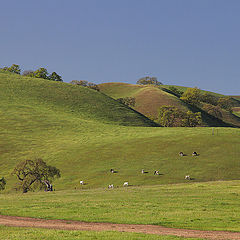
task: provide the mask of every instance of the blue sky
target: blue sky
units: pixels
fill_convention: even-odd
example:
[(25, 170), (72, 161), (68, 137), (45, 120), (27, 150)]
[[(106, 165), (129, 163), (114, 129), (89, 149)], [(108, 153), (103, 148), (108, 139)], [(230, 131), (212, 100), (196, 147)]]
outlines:
[(46, 67), (49, 72), (55, 71), (61, 75), (66, 82), (73, 80), (86, 80), (97, 83), (108, 82), (123, 82), (134, 83), (141, 77), (148, 75), (155, 76), (165, 84), (171, 84), (192, 87), (196, 86), (202, 89), (230, 95), (240, 95), (240, 11), (240, 1), (236, 0), (123, 0), (44, 0), (38, 1), (24, 0), (1, 1), (0, 16), (1, 29), (0, 34), (0, 45), (1, 67), (10, 65), (14, 63), (18, 64), (25, 70)]

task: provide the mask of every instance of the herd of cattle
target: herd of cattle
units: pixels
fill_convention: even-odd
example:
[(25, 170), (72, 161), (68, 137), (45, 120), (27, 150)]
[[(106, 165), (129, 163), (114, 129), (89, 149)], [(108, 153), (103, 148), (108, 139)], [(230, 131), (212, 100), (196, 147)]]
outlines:
[[(184, 156), (188, 156), (182, 152), (179, 152), (179, 156), (183, 157)], [(124, 182), (123, 185), (123, 187), (125, 187), (129, 186), (129, 182)], [(192, 156), (199, 156), (199, 154), (198, 153), (194, 151), (192, 154)], [(191, 179), (190, 175), (186, 175), (185, 178), (187, 180), (191, 180)], [(114, 185), (113, 184), (109, 184), (108, 187), (109, 189), (114, 188)], [(160, 175), (158, 170), (155, 170), (154, 173), (154, 175)], [(113, 169), (110, 169), (110, 172), (112, 173), (116, 173), (118, 172)], [(82, 180), (80, 180), (80, 185), (84, 185), (86, 183)], [(146, 170), (145, 172), (143, 168), (141, 171), (142, 174), (147, 173)]]

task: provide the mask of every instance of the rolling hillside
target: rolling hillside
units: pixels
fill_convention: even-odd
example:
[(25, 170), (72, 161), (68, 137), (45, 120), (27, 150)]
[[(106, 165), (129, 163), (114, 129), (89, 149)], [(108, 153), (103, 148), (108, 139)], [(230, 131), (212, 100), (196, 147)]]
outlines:
[[(61, 170), (62, 177), (55, 182), (54, 186), (57, 190), (62, 189), (80, 189), (79, 180), (84, 180), (87, 184), (81, 188), (89, 188), (106, 187), (109, 183), (120, 187), (124, 181), (129, 181), (130, 185), (152, 185), (185, 182), (184, 175), (189, 174), (197, 181), (222, 180), (239, 179), (240, 168), (237, 157), (240, 153), (240, 149), (236, 147), (240, 145), (239, 129), (225, 128), (216, 128), (213, 136), (211, 128), (172, 128), (152, 127), (153, 123), (141, 115), (99, 92), (65, 83), (53, 82), (46, 80), (27, 78), (17, 75), (0, 73), (0, 176), (4, 176), (7, 180), (7, 191), (11, 191), (17, 180), (11, 173), (18, 162), (27, 159), (41, 158), (51, 165), (55, 166)], [(181, 158), (177, 155), (181, 151), (185, 152), (188, 156)], [(194, 150), (201, 154), (194, 159), (191, 155)], [(154, 170), (159, 170), (162, 175), (156, 176), (152, 175)], [(115, 174), (110, 173), (111, 167), (119, 172)], [(141, 174), (141, 169), (145, 169), (149, 173)], [(226, 150), (222, 154), (222, 149)]]
[[(120, 98), (129, 97), (134, 97), (136, 102), (134, 109), (145, 115), (153, 119), (157, 119), (158, 110), (161, 106), (166, 105), (173, 106), (185, 111), (190, 110), (194, 112), (201, 112), (203, 121), (203, 126), (240, 126), (240, 119), (237, 115), (227, 113), (223, 111), (223, 119), (218, 119), (212, 116), (200, 109), (192, 106), (184, 102), (176, 96), (172, 94), (168, 91), (169, 85), (162, 85), (158, 87), (147, 85), (138, 85), (123, 83), (104, 83), (98, 85), (101, 91), (106, 94), (116, 99)], [(202, 91), (213, 95), (219, 97), (223, 97), (223, 95), (206, 91)], [(183, 92), (188, 88), (184, 87), (174, 86)], [(238, 103), (236, 99), (235, 103), (238, 107)], [(239, 106), (240, 108), (240, 101)]]

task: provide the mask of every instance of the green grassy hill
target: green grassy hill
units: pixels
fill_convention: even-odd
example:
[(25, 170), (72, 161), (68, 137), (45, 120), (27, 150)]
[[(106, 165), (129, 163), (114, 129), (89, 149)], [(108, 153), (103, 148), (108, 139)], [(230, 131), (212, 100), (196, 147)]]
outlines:
[[(240, 168), (237, 157), (240, 153), (239, 145), (240, 141), (239, 134), (239, 129), (223, 128), (216, 128), (213, 136), (211, 128), (172, 128), (150, 127), (154, 124), (144, 117), (101, 93), (85, 88), (65, 83), (61, 83), (38, 79), (26, 78), (17, 75), (0, 73), (0, 176), (5, 176), (8, 182), (6, 191), (10, 191), (17, 179), (11, 175), (12, 170), (19, 161), (27, 159), (41, 158), (48, 163), (57, 167), (61, 170), (62, 176), (55, 184), (56, 189), (69, 189), (80, 188), (78, 180), (84, 180), (87, 184), (83, 188), (105, 187), (112, 183), (116, 186), (122, 186), (123, 181), (128, 181), (132, 185), (150, 185), (185, 182), (184, 176), (189, 173), (196, 181), (221, 180), (239, 179)], [(181, 158), (177, 155), (181, 151), (185, 152), (188, 156)], [(195, 158), (190, 155), (195, 150), (201, 155)], [(156, 176), (152, 175), (154, 170), (159, 170), (162, 175)], [(114, 174), (109, 173), (111, 168), (117, 169), (118, 173)], [(145, 169), (149, 173), (141, 175), (141, 169)]]
[[(179, 98), (171, 93), (169, 90), (170, 85), (162, 85), (159, 87), (148, 85), (138, 85), (123, 83), (104, 83), (98, 85), (101, 91), (107, 95), (115, 99), (127, 97), (134, 97), (136, 102), (134, 109), (143, 114), (153, 119), (157, 119), (158, 110), (161, 106), (166, 105), (173, 106), (185, 111), (190, 110), (194, 112), (201, 112), (203, 121), (203, 126), (240, 126), (240, 118), (237, 116), (223, 111), (223, 119), (218, 119), (210, 115), (201, 109), (190, 105), (184, 102)], [(225, 97), (223, 95), (202, 90), (203, 93), (208, 93), (218, 97)], [(186, 91), (186, 87), (173, 86), (182, 91)], [(240, 102), (238, 102), (235, 98), (234, 102), (235, 106), (240, 106)]]

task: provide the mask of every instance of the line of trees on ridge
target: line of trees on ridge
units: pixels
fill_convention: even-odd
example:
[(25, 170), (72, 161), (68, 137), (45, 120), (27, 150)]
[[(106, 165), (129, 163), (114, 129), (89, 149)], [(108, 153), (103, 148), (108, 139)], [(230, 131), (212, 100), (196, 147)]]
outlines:
[[(25, 76), (39, 78), (41, 78), (49, 80), (62, 82), (63, 81), (61, 76), (56, 73), (57, 72), (51, 72), (53, 73), (49, 74), (46, 68), (40, 67), (42, 68), (40, 68), (36, 70), (27, 70), (23, 71), (22, 75)], [(21, 70), (19, 65), (15, 64), (13, 64), (9, 67), (4, 67), (0, 69), (7, 72), (9, 72), (17, 74), (21, 74)]]

